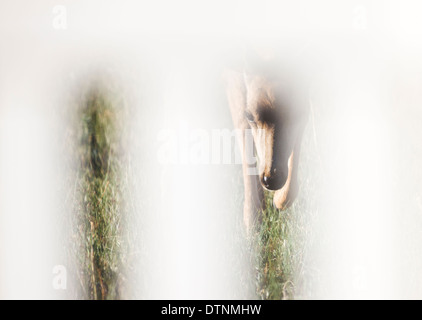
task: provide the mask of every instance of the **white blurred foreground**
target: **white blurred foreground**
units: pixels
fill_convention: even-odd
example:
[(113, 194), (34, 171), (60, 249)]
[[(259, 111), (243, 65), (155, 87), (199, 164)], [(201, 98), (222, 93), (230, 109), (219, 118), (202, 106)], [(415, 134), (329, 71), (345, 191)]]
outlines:
[[(314, 227), (317, 235), (308, 258), (317, 269), (313, 298), (422, 298), (422, 125), (422, 58), (420, 4), (416, 1), (373, 1), (321, 2), (302, 1), (298, 4), (275, 1), (225, 1), (202, 7), (192, 1), (151, 3), (132, 1), (92, 1), (88, 4), (76, 0), (59, 10), (49, 1), (26, 2), (25, 11), (13, 1), (2, 1), (0, 8), (0, 196), (0, 298), (56, 298), (69, 297), (57, 283), (54, 271), (63, 264), (58, 226), (62, 220), (61, 202), (65, 197), (57, 182), (65, 175), (60, 164), (63, 147), (56, 138), (60, 133), (58, 94), (66, 91), (66, 85), (78, 76), (78, 71), (100, 68), (118, 70), (129, 91), (136, 97), (131, 125), (135, 136), (131, 151), (133, 167), (133, 209), (137, 218), (132, 228), (140, 233), (140, 257), (133, 290), (137, 298), (249, 298), (240, 278), (248, 267), (241, 254), (243, 244), (238, 222), (241, 214), (240, 188), (234, 190), (232, 181), (238, 172), (235, 166), (186, 164), (159, 165), (157, 154), (160, 130), (171, 128), (177, 133), (181, 123), (189, 130), (217, 130), (232, 127), (219, 80), (223, 49), (234, 43), (269, 43), (294, 55), (314, 78), (308, 92), (314, 115), (308, 124), (318, 150), (319, 166), (311, 169), (322, 171), (317, 189), (319, 198)], [(66, 15), (66, 20), (55, 20), (60, 12)]]

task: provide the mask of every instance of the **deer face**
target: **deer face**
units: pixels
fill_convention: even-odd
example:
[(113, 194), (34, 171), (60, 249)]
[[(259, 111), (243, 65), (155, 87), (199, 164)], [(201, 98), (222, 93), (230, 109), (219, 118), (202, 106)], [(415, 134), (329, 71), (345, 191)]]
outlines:
[(296, 93), (276, 80), (267, 78), (261, 75), (249, 76), (245, 76), (246, 98), (246, 103), (245, 116), (250, 125), (259, 162), (259, 166), (260, 182), (265, 189), (272, 191), (285, 190), (284, 200), (279, 203), (275, 203), (276, 207), (283, 208), (290, 197), (288, 193), (291, 191), (291, 185), (296, 183), (295, 166), (297, 165), (298, 149), (305, 123), (306, 117), (305, 107), (300, 104), (295, 97)]

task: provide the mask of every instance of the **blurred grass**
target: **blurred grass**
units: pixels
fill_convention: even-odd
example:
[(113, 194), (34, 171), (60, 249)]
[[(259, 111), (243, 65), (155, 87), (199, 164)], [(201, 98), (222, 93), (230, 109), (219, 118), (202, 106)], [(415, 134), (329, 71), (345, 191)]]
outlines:
[[(70, 255), (77, 259), (75, 282), (79, 284), (74, 297), (86, 299), (120, 299), (130, 297), (128, 281), (133, 282), (133, 277), (126, 278), (125, 270), (130, 269), (140, 248), (136, 248), (134, 239), (140, 235), (128, 235), (127, 201), (131, 201), (130, 173), (124, 158), (124, 135), (122, 123), (122, 103), (116, 89), (98, 86), (94, 86), (76, 99), (76, 115), (74, 121), (74, 138), (76, 146), (69, 146), (74, 152), (78, 165), (75, 171), (72, 229)], [(248, 248), (244, 248), (240, 260), (247, 260), (253, 270), (242, 270), (239, 266), (239, 275), (246, 297), (262, 299), (290, 299), (312, 297), (312, 285), (309, 279), (314, 275), (308, 262), (307, 251), (313, 238), (312, 233), (312, 221), (317, 210), (315, 187), (315, 182), (319, 178), (313, 170), (316, 166), (316, 146), (313, 142), (311, 127), (308, 126), (302, 144), (303, 148), (299, 171), (299, 178), (301, 187), (298, 198), (291, 208), (282, 212), (272, 208), (272, 194), (266, 193), (266, 208), (262, 214), (262, 221), (249, 238)], [(241, 207), (242, 199), (234, 197), (233, 211)], [(234, 187), (238, 186), (241, 195), (241, 173)], [(255, 295), (249, 296), (250, 286), (255, 288)], [(244, 238), (239, 224), (238, 237)], [(243, 263), (234, 261), (234, 265)], [(136, 272), (143, 273), (140, 268)]]
[(77, 263), (77, 277), (80, 287), (77, 291), (81, 298), (99, 300), (121, 298), (122, 270), (124, 255), (124, 238), (123, 234), (124, 216), (124, 203), (122, 197), (122, 183), (120, 176), (122, 163), (121, 150), (121, 136), (119, 128), (120, 121), (116, 103), (111, 97), (107, 89), (98, 88), (88, 91), (86, 95), (79, 103), (75, 124), (77, 141), (76, 156), (79, 164), (77, 171), (75, 197), (78, 204), (75, 209), (73, 236), (76, 242), (73, 253), (76, 257)]
[(260, 299), (286, 299), (294, 297), (294, 271), (297, 265), (297, 259), (301, 259), (298, 253), (297, 239), (295, 236), (295, 230), (296, 224), (293, 216), (290, 210), (282, 212), (272, 208), (272, 197), (266, 193), (265, 200), (268, 208), (262, 212), (262, 223), (257, 228), (254, 241), (255, 241), (257, 272), (256, 278), (257, 282), (257, 294)]
[(313, 257), (309, 255), (315, 239), (315, 232), (312, 226), (317, 216), (318, 208), (318, 195), (316, 187), (320, 180), (320, 173), (317, 152), (317, 146), (312, 136), (312, 123), (307, 126), (302, 143), (302, 151), (298, 177), (300, 185), (300, 189), (298, 197), (291, 207), (283, 211), (276, 210), (272, 204), (273, 195), (269, 192), (265, 192), (265, 200), (266, 208), (262, 211), (262, 222), (256, 225), (250, 240), (255, 256), (255, 268), (256, 294), (258, 299), (280, 300), (295, 299), (305, 299), (313, 296), (314, 283), (318, 278), (317, 272), (314, 267)]

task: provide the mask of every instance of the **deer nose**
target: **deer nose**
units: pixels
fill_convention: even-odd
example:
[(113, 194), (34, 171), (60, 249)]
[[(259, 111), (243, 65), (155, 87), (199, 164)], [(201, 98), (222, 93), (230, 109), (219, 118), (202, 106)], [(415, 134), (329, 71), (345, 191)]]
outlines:
[(277, 180), (275, 175), (272, 175), (268, 176), (264, 175), (262, 179), (262, 182), (263, 186), (269, 190), (273, 190), (275, 189), (274, 187), (276, 180)]
[(264, 175), (263, 178), (263, 185), (268, 188), (269, 184), (269, 182), (270, 178)]
[(278, 172), (277, 173), (275, 169), (271, 170), (271, 174), (270, 175), (266, 175), (264, 174), (261, 181), (262, 185), (267, 189), (271, 191), (274, 191), (279, 189), (283, 186), (286, 181), (287, 177), (287, 175), (282, 172)]

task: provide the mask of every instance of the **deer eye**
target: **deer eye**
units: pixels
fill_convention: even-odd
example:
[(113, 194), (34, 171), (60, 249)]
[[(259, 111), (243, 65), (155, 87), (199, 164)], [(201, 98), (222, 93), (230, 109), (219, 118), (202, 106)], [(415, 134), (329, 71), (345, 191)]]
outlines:
[(253, 123), (255, 123), (254, 117), (253, 116), (250, 112), (246, 111), (245, 114), (245, 116), (248, 122)]

